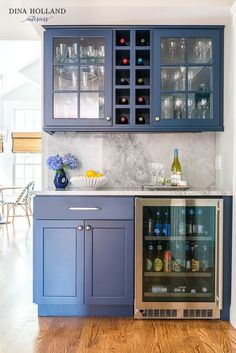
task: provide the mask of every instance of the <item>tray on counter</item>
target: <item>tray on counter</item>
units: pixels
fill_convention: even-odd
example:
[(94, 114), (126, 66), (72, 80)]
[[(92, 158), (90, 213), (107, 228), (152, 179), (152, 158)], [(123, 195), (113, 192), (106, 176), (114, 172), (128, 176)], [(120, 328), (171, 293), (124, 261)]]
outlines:
[(188, 185), (184, 186), (179, 186), (163, 185), (143, 185), (142, 188), (144, 190), (180, 190), (184, 191), (182, 190), (187, 190), (191, 188), (193, 186)]

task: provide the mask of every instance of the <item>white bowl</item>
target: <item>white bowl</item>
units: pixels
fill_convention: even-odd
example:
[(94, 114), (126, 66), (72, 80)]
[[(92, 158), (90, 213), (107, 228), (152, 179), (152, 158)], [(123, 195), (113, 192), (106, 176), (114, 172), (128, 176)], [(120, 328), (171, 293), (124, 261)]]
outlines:
[(106, 176), (96, 177), (79, 176), (77, 177), (72, 177), (70, 180), (71, 184), (76, 187), (83, 189), (96, 189), (103, 186), (107, 183), (107, 178)]

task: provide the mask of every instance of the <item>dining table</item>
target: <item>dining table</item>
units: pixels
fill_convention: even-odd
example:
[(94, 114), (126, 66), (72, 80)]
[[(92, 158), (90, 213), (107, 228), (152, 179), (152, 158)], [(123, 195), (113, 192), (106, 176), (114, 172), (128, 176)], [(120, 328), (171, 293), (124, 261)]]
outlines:
[[(22, 186), (6, 185), (0, 185), (0, 195), (3, 191), (8, 190), (15, 190), (24, 188)], [(0, 225), (2, 224), (6, 224), (6, 221), (4, 215), (3, 215), (0, 207)], [(9, 221), (8, 223), (10, 223)]]

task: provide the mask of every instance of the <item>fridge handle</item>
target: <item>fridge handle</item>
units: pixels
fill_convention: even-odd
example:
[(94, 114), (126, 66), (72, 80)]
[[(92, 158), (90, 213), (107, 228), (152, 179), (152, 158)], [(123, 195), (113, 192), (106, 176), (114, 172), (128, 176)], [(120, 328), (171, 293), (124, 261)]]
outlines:
[(218, 298), (217, 296), (218, 302), (218, 306), (220, 310), (222, 310), (223, 304), (223, 205), (221, 200), (218, 204), (217, 210), (218, 226), (218, 253), (218, 294), (217, 292)]

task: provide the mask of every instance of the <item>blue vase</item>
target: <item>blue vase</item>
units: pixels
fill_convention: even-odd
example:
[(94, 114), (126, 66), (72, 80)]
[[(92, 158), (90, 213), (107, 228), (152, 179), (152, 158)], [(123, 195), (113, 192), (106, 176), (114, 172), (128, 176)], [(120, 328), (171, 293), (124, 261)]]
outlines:
[(67, 187), (69, 181), (64, 170), (65, 169), (60, 169), (60, 171), (58, 172), (56, 172), (54, 179), (54, 184), (57, 190), (58, 189), (62, 189), (66, 188), (66, 185)]

